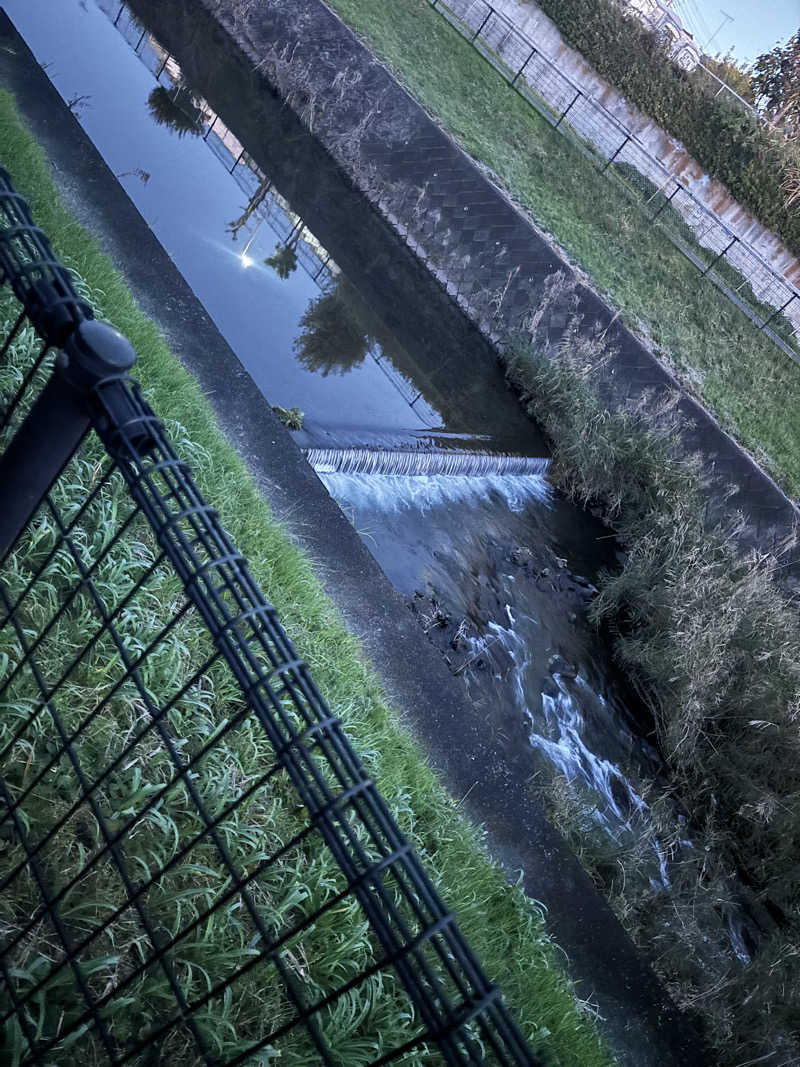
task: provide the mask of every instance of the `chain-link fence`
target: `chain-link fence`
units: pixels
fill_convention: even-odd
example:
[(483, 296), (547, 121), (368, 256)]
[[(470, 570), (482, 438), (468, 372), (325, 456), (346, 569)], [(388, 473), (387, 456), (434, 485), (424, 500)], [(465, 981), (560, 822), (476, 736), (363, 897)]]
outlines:
[(612, 113), (566, 75), (507, 17), (486, 0), (429, 0), (430, 5), (441, 13), (479, 51), (538, 112), (594, 162), (600, 171), (616, 179), (647, 212), (652, 223), (767, 336), (795, 361), (800, 360), (800, 292), (778, 273), (743, 239), (736, 234), (677, 180)]
[(7, 329), (0, 359), (0, 1022), (4, 1063), (211, 1064), (534, 1064), (534, 1058), (414, 853), (214, 510), (204, 499), (172, 438), (127, 374), (136, 358), (126, 339), (96, 320), (4, 171), (0, 171), (0, 310)]

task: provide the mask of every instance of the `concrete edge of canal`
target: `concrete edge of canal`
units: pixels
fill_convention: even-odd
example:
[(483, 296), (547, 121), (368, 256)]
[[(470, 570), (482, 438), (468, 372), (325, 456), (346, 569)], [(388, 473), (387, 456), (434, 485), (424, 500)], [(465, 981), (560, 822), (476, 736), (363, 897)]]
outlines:
[[(124, 275), (141, 308), (159, 325), (176, 355), (198, 380), (224, 431), (243, 459), (275, 512), (314, 561), (320, 579), (376, 669), (389, 700), (401, 711), (454, 797), (469, 793), (466, 814), (486, 826), (491, 850), (514, 879), (522, 868), (526, 890), (548, 908), (551, 933), (569, 956), (569, 970), (580, 994), (598, 1007), (606, 1037), (622, 1063), (637, 1067), (704, 1064), (695, 1035), (636, 951), (604, 900), (594, 889), (570, 850), (544, 817), (537, 803), (504, 770), (504, 763), (436, 651), (425, 639), (404, 600), (397, 594), (240, 363), (6, 17), (0, 12), (0, 84), (14, 95), (25, 122), (44, 149), (65, 203)], [(476, 784), (476, 765), (484, 772)]]

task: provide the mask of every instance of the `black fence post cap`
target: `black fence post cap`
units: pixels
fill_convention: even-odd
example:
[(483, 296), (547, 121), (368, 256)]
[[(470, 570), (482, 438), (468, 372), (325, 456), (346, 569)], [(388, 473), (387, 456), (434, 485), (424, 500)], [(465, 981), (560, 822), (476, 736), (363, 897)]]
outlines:
[(64, 345), (63, 352), (67, 359), (59, 361), (60, 368), (72, 384), (79, 387), (90, 388), (106, 377), (123, 374), (130, 370), (136, 361), (136, 353), (130, 342), (109, 324), (93, 319), (88, 319), (81, 322), (72, 333)]

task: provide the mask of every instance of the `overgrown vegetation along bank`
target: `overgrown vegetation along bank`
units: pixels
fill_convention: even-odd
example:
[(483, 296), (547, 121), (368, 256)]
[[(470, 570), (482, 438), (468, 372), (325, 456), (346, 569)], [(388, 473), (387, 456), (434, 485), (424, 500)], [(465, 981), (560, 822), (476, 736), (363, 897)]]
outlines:
[(541, 226), (551, 233), (621, 310), (624, 322), (648, 335), (658, 353), (670, 360), (688, 388), (713, 410), (725, 426), (770, 469), (791, 496), (800, 496), (800, 369), (772, 345), (719, 291), (699, 278), (695, 268), (650, 225), (644, 211), (600, 175), (575, 147), (554, 131), (425, 0), (327, 0), (370, 43), (423, 105), (436, 115), (471, 155), (490, 166)]
[[(627, 554), (620, 572), (604, 575), (591, 614), (612, 633), (616, 658), (652, 709), (660, 747), (673, 773), (672, 796), (689, 814), (689, 826), (683, 833), (673, 824), (662, 844), (672, 856), (672, 892), (656, 891), (635, 875), (649, 843), (631, 851), (597, 850), (580, 837), (591, 832), (590, 812), (581, 796), (562, 796), (565, 826), (580, 830), (574, 838), (635, 938), (652, 959), (680, 1004), (700, 1015), (723, 1064), (800, 1063), (800, 625), (795, 611), (774, 584), (775, 559), (736, 557), (725, 529), (706, 530), (697, 471), (674, 457), (675, 416), (670, 407), (611, 414), (598, 398), (594, 381), (603, 373), (605, 342), (601, 335), (587, 338), (574, 314), (557, 350), (549, 350), (536, 325), (548, 301), (570, 298), (562, 276), (554, 275), (532, 324), (532, 337), (518, 339), (504, 355), (508, 378), (554, 445), (553, 478), (577, 501), (600, 505), (621, 538)], [(709, 930), (720, 925), (739, 879), (756, 898), (762, 935), (749, 965), (738, 960), (728, 937), (709, 938)], [(651, 805), (665, 814), (668, 797), (651, 797)], [(688, 835), (696, 844), (689, 848), (680, 839)]]
[[(176, 425), (181, 446), (188, 450), (201, 490), (219, 511), (236, 544), (251, 559), (253, 573), (277, 607), (286, 626), (406, 832), (410, 834), (490, 975), (499, 980), (514, 1012), (548, 1064), (595, 1066), (610, 1062), (586, 1016), (576, 1004), (547, 936), (541, 912), (518, 887), (507, 886), (501, 870), (485, 857), (480, 833), (466, 823), (425, 763), (413, 740), (390, 714), (372, 672), (363, 663), (357, 642), (346, 632), (307, 562), (272, 516), (238, 456), (225, 441), (197, 384), (173, 357), (155, 325), (140, 312), (118, 272), (59, 201), (41, 151), (21, 125), (10, 96), (0, 92), (0, 150), (20, 191), (29, 198), (37, 222), (52, 239), (57, 253), (84, 280), (100, 308), (133, 343), (139, 355), (137, 373), (160, 416)], [(337, 967), (351, 950), (345, 934), (354, 932), (353, 952), (361, 953), (366, 943), (358, 914), (338, 915), (336, 926), (315, 947), (315, 955)], [(236, 694), (211, 686), (196, 717), (188, 716), (185, 725), (192, 741), (198, 731), (205, 736), (227, 714)], [(279, 840), (293, 828), (292, 799), (277, 797), (273, 815), (261, 813), (263, 830)], [(241, 762), (237, 775), (263, 770), (266, 754), (248, 730), (234, 756)], [(256, 987), (241, 1010), (246, 1020), (270, 1021), (264, 1009), (263, 990)], [(310, 891), (324, 882), (325, 859), (320, 853), (311, 853), (306, 871)], [(344, 1062), (356, 1064), (373, 1058), (374, 1050), (343, 1040)], [(390, 1003), (379, 1016), (388, 1036), (408, 1025)], [(181, 905), (185, 920), (203, 905), (202, 893), (198, 901), (187, 896)], [(150, 1003), (145, 996), (116, 1015), (115, 1027), (126, 1010), (139, 1013)], [(174, 579), (164, 578), (158, 596), (175, 597)], [(215, 1040), (232, 1041), (225, 1026), (210, 1027)], [(191, 628), (180, 634), (189, 647), (199, 636)], [(79, 633), (70, 628), (64, 638), (80, 647)], [(104, 735), (110, 744), (116, 743), (113, 721)], [(78, 709), (85, 696), (76, 690), (72, 704)], [(91, 471), (77, 469), (75, 477), (91, 477)], [(11, 308), (4, 307), (3, 322), (6, 329)], [(15, 1048), (19, 1033), (5, 1035)], [(204, 786), (223, 779), (210, 774)], [(48, 1025), (61, 1025), (47, 1015)]]
[(597, 72), (626, 96), (634, 105), (682, 142), (705, 170), (725, 184), (735, 198), (754, 213), (760, 222), (780, 235), (790, 249), (800, 255), (800, 215), (786, 204), (786, 193), (781, 189), (791, 167), (800, 165), (800, 155), (796, 143), (771, 130), (726, 93), (719, 93), (717, 84), (701, 70), (686, 71), (671, 59), (664, 44), (632, 13), (614, 0), (536, 0), (537, 5), (553, 20), (568, 43), (581, 53)]

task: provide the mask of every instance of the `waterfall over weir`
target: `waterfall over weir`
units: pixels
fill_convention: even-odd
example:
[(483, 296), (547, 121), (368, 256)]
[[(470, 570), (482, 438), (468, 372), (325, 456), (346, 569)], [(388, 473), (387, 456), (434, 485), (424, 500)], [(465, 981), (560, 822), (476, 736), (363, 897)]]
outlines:
[(319, 474), (362, 474), (412, 477), (417, 476), (466, 476), (479, 477), (495, 475), (530, 475), (542, 478), (549, 468), (549, 459), (545, 458), (472, 451), (442, 450), (353, 449), (308, 449), (305, 454), (309, 463)]
[(339, 505), (385, 514), (416, 510), (424, 514), (431, 509), (457, 504), (479, 508), (499, 497), (512, 512), (522, 512), (531, 500), (550, 507), (553, 491), (545, 476), (549, 461), (545, 459), (482, 453), (343, 449), (339, 450), (309, 450), (305, 455)]

